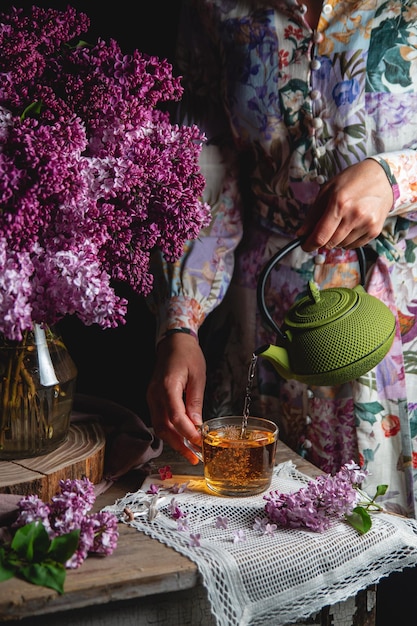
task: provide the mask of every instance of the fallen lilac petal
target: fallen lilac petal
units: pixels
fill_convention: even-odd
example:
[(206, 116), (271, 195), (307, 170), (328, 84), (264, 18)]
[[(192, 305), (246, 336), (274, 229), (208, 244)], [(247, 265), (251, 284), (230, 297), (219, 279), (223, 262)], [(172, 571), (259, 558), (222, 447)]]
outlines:
[(267, 523), (264, 528), (264, 534), (269, 536), (273, 536), (274, 532), (277, 528), (277, 525), (275, 524), (271, 524)]
[(171, 514), (175, 511), (178, 506), (178, 501), (174, 498), (172, 498), (168, 506), (168, 509)]
[(154, 494), (152, 495), (158, 494), (158, 493), (160, 490), (160, 485), (153, 483), (151, 485), (150, 483), (149, 489), (145, 492), (148, 494)]
[(200, 547), (201, 544), (200, 543), (201, 535), (199, 534), (190, 534), (190, 546), (193, 547)]
[(255, 520), (253, 524), (253, 530), (258, 531), (264, 532), (265, 528), (268, 523), (268, 518), (263, 518), (255, 517)]
[(243, 529), (238, 529), (240, 530), (236, 530), (233, 535), (233, 542), (236, 543), (242, 542), (246, 541), (246, 537), (245, 533)]
[(180, 531), (185, 531), (190, 530), (190, 529), (187, 518), (186, 517), (182, 517), (182, 518), (177, 519), (177, 530)]
[(168, 508), (171, 515), (173, 519), (178, 519), (186, 516), (186, 513), (183, 512), (180, 507), (178, 503), (175, 499), (176, 498), (172, 498)]
[(220, 516), (218, 517), (217, 517), (215, 526), (218, 528), (227, 529), (228, 523), (228, 519), (229, 518)]
[(190, 481), (188, 481), (186, 482), (181, 484), (175, 483), (170, 489), (171, 492), (177, 494), (183, 493), (186, 489), (187, 488)]

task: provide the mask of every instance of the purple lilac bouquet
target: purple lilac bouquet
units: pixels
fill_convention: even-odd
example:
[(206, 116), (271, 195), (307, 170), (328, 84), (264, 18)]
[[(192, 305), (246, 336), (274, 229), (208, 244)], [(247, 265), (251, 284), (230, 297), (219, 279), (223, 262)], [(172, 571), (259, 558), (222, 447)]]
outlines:
[(51, 502), (47, 505), (36, 495), (23, 496), (18, 503), (18, 516), (12, 527), (4, 532), (0, 542), (0, 582), (15, 576), (34, 584), (51, 588), (63, 594), (66, 569), (76, 569), (82, 564), (89, 554), (110, 555), (116, 549), (118, 540), (118, 521), (115, 515), (106, 511), (89, 513), (95, 501), (94, 485), (88, 478), (63, 480), (59, 483), (61, 491), (51, 498)]
[(185, 240), (195, 239), (211, 218), (209, 208), (201, 199), (204, 182), (197, 160), (205, 138), (197, 127), (171, 124), (168, 112), (163, 110), (162, 103), (181, 100), (182, 92), (179, 78), (172, 77), (172, 66), (166, 61), (136, 52), (125, 56), (114, 39), (107, 43), (100, 39), (92, 46), (77, 39), (89, 29), (90, 19), (70, 6), (64, 11), (33, 6), (28, 12), (15, 7), (0, 16), (0, 330), (8, 339), (17, 340), (36, 323), (54, 324), (67, 315), (76, 315), (86, 325), (97, 324), (104, 329), (124, 323), (128, 302), (115, 293), (116, 282), (127, 282), (136, 293), (147, 296), (152, 288), (152, 276), (149, 270), (151, 252), (158, 248), (170, 263), (180, 257)]

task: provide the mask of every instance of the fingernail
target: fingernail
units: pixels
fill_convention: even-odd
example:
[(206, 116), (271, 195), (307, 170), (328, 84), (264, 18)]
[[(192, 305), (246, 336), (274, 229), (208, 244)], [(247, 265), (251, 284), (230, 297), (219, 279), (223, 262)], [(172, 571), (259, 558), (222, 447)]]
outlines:
[(200, 425), (202, 422), (202, 416), (198, 413), (192, 413), (190, 417), (191, 417), (191, 419), (195, 425)]

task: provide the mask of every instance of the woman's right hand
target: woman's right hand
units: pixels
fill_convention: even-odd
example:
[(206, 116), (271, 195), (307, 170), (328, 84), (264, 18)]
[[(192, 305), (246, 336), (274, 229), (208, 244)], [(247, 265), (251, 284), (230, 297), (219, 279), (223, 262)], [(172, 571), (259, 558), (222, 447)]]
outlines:
[(297, 236), (305, 237), (301, 247), (306, 251), (312, 252), (322, 247), (330, 249), (337, 247), (351, 249), (363, 246), (378, 236), (393, 205), (393, 191), (383, 168), (375, 159), (367, 159), (350, 166), (335, 176), (322, 187), (313, 205), (309, 211), (304, 224), (297, 232)]
[(163, 339), (158, 345), (154, 371), (147, 390), (147, 401), (155, 434), (194, 465), (198, 463), (198, 459), (183, 442), (184, 437), (197, 445), (200, 441), (200, 436), (195, 426), (202, 424), (202, 414), (206, 376), (206, 364), (204, 356), (198, 342), (193, 336), (183, 333), (175, 333)]

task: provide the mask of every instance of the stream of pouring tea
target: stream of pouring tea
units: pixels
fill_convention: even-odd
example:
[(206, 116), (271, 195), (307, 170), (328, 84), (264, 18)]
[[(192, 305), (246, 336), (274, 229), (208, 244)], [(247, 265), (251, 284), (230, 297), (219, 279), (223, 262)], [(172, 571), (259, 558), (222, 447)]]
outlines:
[(240, 438), (244, 438), (246, 433), (247, 423), (248, 418), (250, 413), (251, 391), (252, 391), (253, 382), (257, 360), (258, 359), (257, 355), (253, 354), (249, 367), (245, 394), (245, 398), (243, 412), (242, 424), (241, 429)]

